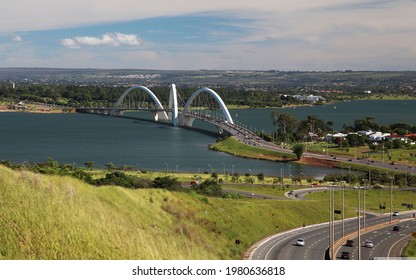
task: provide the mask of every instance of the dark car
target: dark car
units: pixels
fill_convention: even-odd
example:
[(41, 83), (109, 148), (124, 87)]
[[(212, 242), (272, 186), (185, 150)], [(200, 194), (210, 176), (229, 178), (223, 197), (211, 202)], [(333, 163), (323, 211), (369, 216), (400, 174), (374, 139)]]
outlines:
[(399, 231), (400, 230), (400, 226), (396, 225), (393, 227), (393, 231)]
[(347, 240), (346, 245), (346, 246), (351, 247), (353, 246), (354, 242), (353, 240)]
[(348, 259), (349, 261), (350, 257), (350, 253), (348, 252), (342, 252), (341, 255), (341, 259)]

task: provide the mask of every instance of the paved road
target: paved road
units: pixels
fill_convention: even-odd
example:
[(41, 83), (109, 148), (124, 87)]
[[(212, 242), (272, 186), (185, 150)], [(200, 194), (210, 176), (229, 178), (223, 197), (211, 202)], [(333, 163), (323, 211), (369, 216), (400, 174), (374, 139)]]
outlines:
[[(359, 259), (358, 254), (358, 246), (360, 246), (361, 256), (362, 261), (376, 258), (400, 257), (401, 252), (412, 232), (416, 232), (416, 219), (410, 219), (394, 224), (400, 226), (400, 231), (393, 231), (393, 225), (389, 225), (383, 228), (372, 231), (361, 235), (361, 244), (358, 244), (358, 238), (353, 238), (355, 246), (351, 247), (341, 246), (336, 253), (336, 258), (340, 259), (342, 251), (349, 252), (352, 260), (356, 260)], [(374, 246), (372, 249), (365, 246), (365, 242), (367, 239), (372, 241)]]
[[(303, 227), (272, 236), (260, 243), (250, 254), (250, 259), (262, 260), (321, 260), (325, 259), (325, 254), (330, 244), (329, 239), (329, 226), (328, 222), (323, 224)], [(366, 218), (366, 225), (367, 227), (389, 221), (390, 215), (376, 216), (367, 213)], [(344, 226), (344, 235), (357, 231), (357, 218), (346, 220)], [(342, 224), (337, 221), (335, 228), (335, 239), (337, 240), (342, 237)], [(305, 238), (305, 246), (301, 247), (296, 245), (297, 238)], [(380, 248), (387, 246), (385, 242)]]

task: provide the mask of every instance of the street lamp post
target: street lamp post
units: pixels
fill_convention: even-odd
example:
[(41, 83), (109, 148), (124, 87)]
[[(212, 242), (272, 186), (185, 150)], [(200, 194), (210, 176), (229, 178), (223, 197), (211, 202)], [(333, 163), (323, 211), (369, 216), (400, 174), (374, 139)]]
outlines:
[(363, 204), (363, 228), (367, 227), (366, 226), (366, 197), (367, 179), (363, 179), (364, 184), (363, 189), (363, 201), (364, 199)]
[[(299, 173), (305, 177), (305, 183), (307, 180), (306, 176), (303, 172)], [(302, 189), (302, 180), (300, 180), (300, 186)]]
[(360, 214), (360, 189), (359, 187), (357, 191), (358, 195), (358, 260), (362, 259), (361, 258), (361, 233)]
[(344, 197), (345, 183), (344, 179), (341, 183), (342, 183), (342, 235), (344, 238), (345, 234), (345, 230), (344, 221), (345, 217), (344, 214), (345, 210)]
[[(252, 194), (254, 197), (254, 185), (252, 182)], [(253, 171), (251, 169), (247, 169), (250, 171), (252, 177), (253, 174)], [(252, 178), (251, 177), (251, 179), (252, 179)]]
[(335, 258), (334, 253), (335, 234), (334, 221), (335, 212), (334, 203), (334, 187), (336, 186), (332, 186), (332, 260), (336, 259)]
[(392, 201), (393, 187), (393, 183), (394, 177), (390, 177), (391, 181), (390, 192), (390, 225), (392, 222), (392, 203), (393, 205)]

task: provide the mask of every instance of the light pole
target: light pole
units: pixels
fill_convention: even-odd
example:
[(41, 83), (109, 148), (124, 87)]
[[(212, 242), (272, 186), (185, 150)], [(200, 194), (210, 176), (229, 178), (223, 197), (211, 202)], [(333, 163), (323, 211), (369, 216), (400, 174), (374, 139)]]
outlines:
[(349, 185), (351, 188), (351, 166), (347, 166), (347, 167), (349, 170)]
[(344, 179), (342, 182), (341, 180), (342, 186), (342, 234), (343, 238), (345, 235), (344, 231), (345, 233), (344, 220), (345, 219), (344, 212), (345, 209), (344, 198), (345, 183)]
[[(306, 176), (303, 172), (299, 173), (305, 177), (305, 183), (307, 180)], [(302, 180), (300, 180), (300, 187), (302, 187)]]
[(360, 189), (359, 187), (357, 191), (358, 195), (358, 260), (362, 259), (361, 258), (361, 235), (360, 230), (361, 232), (360, 215)]
[[(252, 182), (252, 194), (254, 197), (254, 185)], [(247, 169), (250, 171), (252, 177), (253, 174), (253, 171), (251, 169)]]
[(363, 204), (363, 228), (367, 227), (366, 226), (366, 195), (367, 179), (363, 179), (364, 186), (363, 187), (363, 201), (364, 199)]
[(394, 177), (390, 177), (391, 181), (390, 192), (390, 225), (392, 222), (392, 203), (393, 205), (392, 201), (393, 187), (393, 183)]
[(335, 234), (334, 218), (335, 214), (334, 201), (334, 189), (335, 185), (331, 184), (329, 187), (329, 208), (330, 212), (329, 223), (329, 243), (330, 249), (329, 253), (332, 260), (336, 259), (335, 258), (334, 252)]

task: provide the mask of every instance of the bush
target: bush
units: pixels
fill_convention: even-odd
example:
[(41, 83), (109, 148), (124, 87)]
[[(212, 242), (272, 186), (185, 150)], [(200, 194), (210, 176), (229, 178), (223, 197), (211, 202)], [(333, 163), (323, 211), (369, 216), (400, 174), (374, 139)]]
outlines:
[(192, 189), (196, 191), (199, 194), (203, 194), (208, 196), (221, 197), (225, 197), (226, 195), (226, 193), (222, 191), (222, 190), (221, 186), (217, 183), (217, 181), (210, 179), (212, 180), (206, 180), (200, 184), (193, 186), (192, 185)]
[(152, 187), (156, 188), (160, 188), (170, 190), (176, 191), (177, 190), (181, 190), (182, 188), (181, 183), (177, 180), (179, 179), (169, 176), (166, 176), (162, 177), (157, 177), (153, 180), (152, 185)]
[(92, 183), (99, 186), (104, 185), (116, 185), (128, 188), (134, 188), (132, 189), (143, 188), (148, 188), (152, 185), (151, 184), (150, 180), (146, 179), (139, 178), (135, 176), (125, 174), (125, 173), (119, 171), (115, 171), (117, 172), (108, 173), (105, 178), (103, 178), (97, 179), (92, 181)]

